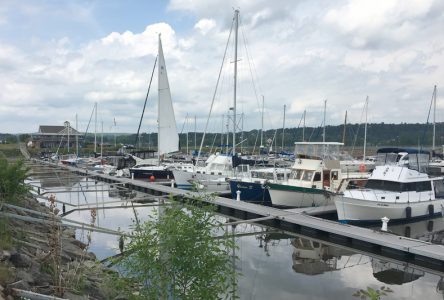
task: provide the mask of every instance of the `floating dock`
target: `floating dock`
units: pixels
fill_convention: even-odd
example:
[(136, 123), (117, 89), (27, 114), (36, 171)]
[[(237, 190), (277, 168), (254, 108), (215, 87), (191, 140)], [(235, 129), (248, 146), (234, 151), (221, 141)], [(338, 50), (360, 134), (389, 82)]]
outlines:
[(179, 201), (185, 202), (189, 200), (198, 198), (205, 202), (211, 203), (217, 207), (217, 212), (230, 218), (263, 225), (288, 232), (302, 235), (383, 256), (411, 263), (423, 267), (432, 269), (440, 272), (444, 271), (444, 246), (404, 237), (381, 231), (364, 228), (323, 219), (313, 216), (324, 212), (331, 211), (332, 207), (295, 209), (285, 210), (214, 196), (206, 201), (202, 192), (192, 192), (153, 183), (106, 175), (70, 166), (61, 166), (46, 162), (37, 161), (33, 161), (48, 167), (60, 168), (79, 175), (114, 184), (119, 183), (129, 189), (157, 196), (170, 196)]

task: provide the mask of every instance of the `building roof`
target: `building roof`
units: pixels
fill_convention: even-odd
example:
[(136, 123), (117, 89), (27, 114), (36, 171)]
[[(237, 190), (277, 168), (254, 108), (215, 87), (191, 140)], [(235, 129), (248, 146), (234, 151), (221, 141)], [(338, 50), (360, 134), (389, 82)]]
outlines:
[[(45, 125), (41, 125), (40, 124), (38, 133), (45, 135), (64, 135), (68, 134), (68, 127), (62, 126)], [(69, 134), (72, 135), (82, 135), (78, 131), (71, 127), (69, 127)]]

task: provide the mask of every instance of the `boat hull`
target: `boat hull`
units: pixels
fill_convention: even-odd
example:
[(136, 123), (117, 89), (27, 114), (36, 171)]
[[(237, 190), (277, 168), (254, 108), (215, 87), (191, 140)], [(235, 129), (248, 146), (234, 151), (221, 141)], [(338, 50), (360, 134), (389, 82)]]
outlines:
[(328, 205), (333, 204), (333, 198), (331, 193), (327, 191), (322, 190), (313, 188), (307, 188), (289, 185), (281, 184), (277, 184), (269, 183), (269, 190), (271, 201), (273, 206), (282, 207), (313, 207), (324, 206)]
[[(334, 199), (339, 221), (346, 223), (381, 223), (381, 218), (386, 217), (390, 219), (390, 222), (399, 222), (416, 220), (441, 215), (441, 208), (444, 204), (444, 199), (429, 200), (417, 202), (403, 203), (399, 203), (364, 200), (337, 195)], [(407, 207), (410, 207), (410, 217), (408, 214)]]
[(169, 180), (174, 179), (173, 173), (169, 170), (165, 170), (147, 169), (130, 169), (130, 175), (134, 174), (134, 178), (137, 179), (150, 179), (151, 176), (154, 176), (155, 180), (163, 179), (164, 180)]
[(232, 199), (237, 199), (237, 190), (241, 191), (240, 196), (240, 200), (242, 201), (260, 204), (267, 205), (272, 205), (271, 200), (269, 192), (267, 188), (262, 183), (250, 182), (246, 182), (239, 180), (235, 180), (233, 179), (229, 181)]
[(199, 189), (205, 190), (211, 192), (225, 192), (230, 190), (228, 182), (220, 180), (222, 177), (221, 175), (217, 175), (197, 173), (182, 170), (178, 170), (174, 169), (173, 171), (175, 182), (177, 187), (181, 189), (190, 190), (193, 188), (194, 184), (203, 186)]

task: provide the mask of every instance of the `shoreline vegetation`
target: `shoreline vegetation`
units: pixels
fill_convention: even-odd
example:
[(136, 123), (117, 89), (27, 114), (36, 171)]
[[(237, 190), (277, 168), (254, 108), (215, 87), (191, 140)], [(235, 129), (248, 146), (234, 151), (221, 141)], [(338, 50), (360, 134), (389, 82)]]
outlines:
[[(26, 298), (33, 293), (74, 300), (87, 299), (144, 299), (156, 296), (156, 291), (160, 290), (161, 295), (190, 299), (203, 295), (207, 299), (220, 299), (236, 293), (236, 275), (232, 265), (236, 258), (231, 253), (236, 246), (230, 235), (224, 234), (224, 238), (214, 238), (214, 216), (212, 210), (197, 207), (177, 204), (167, 208), (161, 218), (152, 217), (145, 223), (133, 227), (138, 239), (128, 241), (128, 245), (122, 248), (127, 256), (121, 256), (119, 260), (112, 260), (114, 264), (125, 269), (123, 274), (107, 267), (96, 259), (95, 254), (89, 251), (91, 240), (91, 231), (85, 229), (83, 242), (76, 239), (76, 230), (62, 225), (54, 194), (50, 195), (45, 203), (36, 199), (24, 182), (30, 172), (23, 160), (19, 158), (20, 152), (9, 145), (5, 155), (0, 144), (0, 299)], [(90, 212), (90, 226), (95, 227), (97, 212), (93, 207)], [(139, 249), (141, 245), (149, 244), (153, 249)], [(164, 236), (155, 243), (154, 237)], [(145, 264), (145, 260), (150, 260), (153, 264)], [(165, 251), (176, 255), (161, 254)], [(195, 249), (200, 255), (193, 255)], [(139, 259), (140, 264), (132, 264)], [(163, 272), (168, 265), (168, 273)]]

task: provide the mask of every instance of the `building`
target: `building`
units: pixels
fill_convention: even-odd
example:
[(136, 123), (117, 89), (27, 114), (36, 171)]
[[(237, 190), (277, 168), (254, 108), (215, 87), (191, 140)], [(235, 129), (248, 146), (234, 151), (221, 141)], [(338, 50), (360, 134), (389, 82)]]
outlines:
[(31, 135), (32, 141), (35, 147), (44, 148), (67, 148), (69, 142), (69, 147), (72, 148), (76, 146), (77, 138), (80, 145), (84, 142), (84, 138), (83, 134), (71, 127), (69, 122), (65, 122), (63, 126), (45, 125), (40, 125), (38, 132)]

